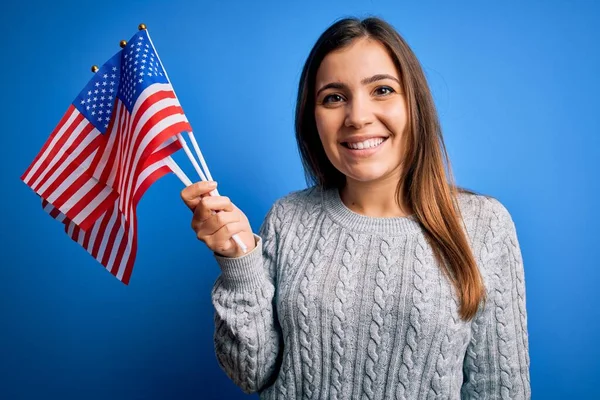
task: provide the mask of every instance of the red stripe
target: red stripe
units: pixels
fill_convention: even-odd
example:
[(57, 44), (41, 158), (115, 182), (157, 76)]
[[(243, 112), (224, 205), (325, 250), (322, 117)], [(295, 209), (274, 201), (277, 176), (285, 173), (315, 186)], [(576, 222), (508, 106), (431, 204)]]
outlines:
[(102, 202), (98, 204), (90, 214), (80, 224), (81, 228), (87, 231), (94, 226), (93, 225), (97, 219), (101, 217), (103, 213), (109, 212), (110, 206), (116, 202), (118, 198), (118, 194), (116, 191), (112, 191)]
[[(120, 167), (121, 161), (121, 153), (124, 137), (124, 130), (130, 117), (125, 105), (118, 99), (120, 120), (115, 132), (112, 142), (112, 147), (110, 155), (106, 163), (105, 168), (102, 172), (100, 179), (104, 182), (110, 182), (112, 176), (116, 177), (116, 173)], [(116, 189), (118, 186), (111, 182), (112, 187)]]
[(129, 137), (132, 134), (129, 128), (132, 118), (132, 116), (127, 111), (125, 122), (120, 133), (119, 156), (119, 160), (118, 164), (114, 166), (115, 171), (114, 172), (115, 179), (113, 185), (121, 195), (121, 187), (122, 183), (125, 178), (126, 153), (126, 149), (130, 140)]
[(115, 142), (115, 138), (118, 137), (118, 126), (114, 127), (117, 118), (111, 118), (115, 114), (118, 118), (119, 110), (117, 107), (120, 102), (118, 98), (113, 107), (113, 112), (110, 119), (109, 126), (106, 131), (105, 136), (106, 137), (105, 144), (95, 157), (91, 165), (90, 171), (94, 171), (93, 176), (97, 178), (102, 182), (107, 182), (100, 178), (103, 170), (107, 165), (113, 165), (106, 161), (107, 159), (107, 151), (110, 151), (111, 146)]
[(137, 218), (134, 212), (133, 221), (132, 220), (133, 225), (133, 237), (131, 241), (131, 246), (129, 258), (126, 262), (125, 269), (122, 278), (122, 282), (127, 285), (128, 285), (131, 277), (136, 257), (137, 253)]
[[(21, 177), (21, 180), (25, 181), (25, 178), (33, 167), (44, 153), (56, 135), (67, 121), (70, 117), (72, 113), (76, 111), (78, 112), (76, 108), (71, 104), (55, 128), (52, 132), (47, 140), (30, 165)], [(35, 178), (28, 181), (31, 182), (35, 181)]]
[[(113, 118), (116, 112), (117, 108), (117, 104), (121, 100), (117, 97), (114, 103), (113, 103), (110, 115), (109, 123), (104, 135), (108, 137), (107, 134), (109, 134), (113, 131), (113, 127), (115, 123), (116, 119), (117, 118)], [(102, 159), (97, 157), (102, 155), (103, 154), (98, 154), (100, 155), (97, 155), (93, 163), (92, 164), (92, 171), (97, 168), (98, 162)], [(97, 174), (93, 176), (97, 177)], [(108, 139), (105, 140), (108, 142)]]
[[(91, 189), (65, 214), (70, 218), (74, 220), (79, 213), (93, 201), (107, 187), (97, 181)], [(94, 217), (98, 217), (109, 208), (112, 203), (118, 198), (118, 194), (112, 190), (105, 199), (95, 206), (93, 211), (83, 220), (78, 225), (85, 231), (87, 231), (95, 221)]]
[(110, 230), (109, 238), (107, 242), (107, 246), (104, 252), (101, 262), (102, 265), (107, 266), (109, 260), (112, 253), (112, 250), (119, 230), (121, 218), (120, 217), (120, 213), (117, 208), (117, 216), (116, 221), (112, 227), (111, 232)]
[[(44, 192), (39, 194), (43, 197), (48, 197), (75, 171), (76, 171), (86, 158), (98, 147), (103, 137), (97, 136), (82, 151), (65, 169), (48, 187)], [(76, 192), (79, 188), (71, 184), (60, 197), (66, 194), (69, 196)], [(55, 206), (59, 207), (63, 204), (58, 205), (57, 202), (53, 202)]]
[(89, 246), (89, 242), (91, 237), (91, 232), (85, 231), (84, 229), (84, 239), (82, 245), (83, 248), (87, 251)]
[(136, 207), (140, 200), (143, 195), (152, 184), (159, 179), (165, 175), (171, 172), (171, 169), (166, 165), (159, 168), (148, 176), (137, 189), (134, 195), (133, 202), (134, 207)]
[[(126, 222), (124, 225), (120, 225), (123, 230), (123, 235), (120, 243), (118, 249), (115, 249), (116, 255), (113, 265), (112, 271), (115, 276), (117, 276), (121, 266), (125, 252), (128, 246), (130, 241), (128, 225)], [(135, 240), (136, 231), (135, 226), (133, 230), (134, 240)]]
[(108, 222), (110, 220), (113, 210), (109, 210), (96, 222), (99, 226), (93, 248), (92, 248), (90, 252), (95, 259), (98, 259), (98, 255), (102, 241), (106, 232)]
[[(136, 138), (130, 138), (129, 142), (133, 144), (133, 146), (128, 146), (125, 153), (127, 157), (124, 165), (126, 169), (124, 172), (126, 178), (131, 174), (130, 170), (134, 161), (135, 154), (141, 143), (148, 132), (156, 123), (160, 122), (164, 117), (158, 120), (154, 117), (158, 114), (164, 114), (162, 109), (151, 116), (141, 128)], [(145, 99), (137, 111), (130, 128), (128, 131), (132, 133), (138, 128), (139, 121), (146, 111), (156, 103), (164, 99), (175, 98), (173, 91), (161, 91), (153, 94)], [(129, 181), (127, 178), (123, 187), (127, 187), (129, 185)], [(143, 162), (142, 158), (137, 162)], [(166, 107), (169, 108), (176, 106)], [(121, 190), (120, 193), (124, 193)]]
[[(166, 140), (189, 127), (189, 124), (186, 122), (181, 122), (169, 126), (165, 129), (153, 139), (151, 141), (147, 147), (157, 148)], [(131, 203), (132, 197), (131, 193), (134, 189), (129, 185), (124, 192), (125, 196), (122, 197), (120, 204), (124, 206), (125, 210)], [(135, 171), (132, 178), (136, 178), (133, 181), (137, 180), (141, 172), (144, 162), (142, 162), (135, 167)]]
[(50, 149), (48, 156), (43, 159), (38, 169), (35, 171), (33, 176), (28, 182), (29, 185), (36, 182), (40, 178), (42, 178), (40, 182), (44, 183), (43, 182), (46, 178), (52, 171), (52, 169), (48, 168), (49, 166), (65, 143), (79, 124), (84, 118), (82, 114), (78, 114), (73, 123), (67, 128), (65, 132), (58, 140), (55, 146)]

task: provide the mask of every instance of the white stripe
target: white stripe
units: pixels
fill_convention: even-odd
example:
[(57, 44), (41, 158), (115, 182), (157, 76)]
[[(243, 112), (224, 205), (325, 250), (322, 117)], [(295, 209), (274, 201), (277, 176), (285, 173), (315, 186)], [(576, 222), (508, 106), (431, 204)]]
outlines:
[(80, 113), (75, 107), (71, 114), (56, 134), (53, 139), (44, 152), (38, 159), (32, 168), (27, 175), (24, 180), (26, 182), (31, 186), (32, 186), (28, 181), (37, 173), (42, 163), (47, 160), (47, 159), (52, 150), (53, 152), (57, 142), (61, 139), (65, 132), (70, 126)]
[(176, 137), (170, 137), (165, 141), (157, 148), (155, 152), (159, 151), (163, 149), (169, 145), (177, 140)]
[[(123, 176), (127, 177), (131, 175), (131, 170), (134, 169), (137, 164), (138, 160), (148, 144), (162, 129), (157, 132), (155, 129), (156, 125), (147, 133), (138, 147), (134, 150), (132, 147), (136, 142), (141, 131), (145, 124), (160, 111), (168, 107), (175, 106), (179, 106), (177, 99), (168, 98), (159, 101), (148, 108), (140, 118), (136, 125), (130, 128), (129, 130), (133, 129), (133, 133), (127, 144), (127, 148), (125, 151), (126, 157), (124, 165), (126, 169)], [(176, 122), (180, 122), (183, 118), (183, 114), (174, 114), (179, 116)], [(131, 183), (127, 182), (127, 186)], [(132, 164), (132, 157), (134, 161)], [(138, 151), (134, 153), (136, 149)]]
[[(131, 125), (136, 118), (141, 106), (148, 98), (157, 93), (170, 91), (174, 90), (170, 84), (153, 84), (145, 89), (138, 98), (132, 109), (130, 117)], [(127, 126), (127, 141), (122, 148), (125, 152), (123, 154), (128, 156), (123, 165), (128, 165), (129, 161), (129, 155), (131, 152), (130, 146), (134, 143), (141, 128), (153, 113), (149, 114), (147, 112), (142, 115), (137, 123), (136, 127)], [(170, 98), (161, 100), (154, 104), (158, 104), (166, 100), (171, 100), (175, 101), (174, 105), (180, 105), (177, 99), (171, 99)], [(132, 129), (136, 129), (133, 132)]]
[[(124, 215), (119, 212), (118, 219), (120, 220), (119, 227), (117, 234), (113, 243), (111, 247), (111, 253), (107, 265), (111, 273), (115, 266), (114, 264), (116, 256), (117, 256), (119, 248), (124, 236)], [(120, 273), (120, 265), (118, 270)], [(117, 276), (118, 279), (121, 280), (118, 275)], [(122, 272), (121, 275), (122, 277)]]
[[(70, 196), (68, 200), (60, 207), (60, 211), (66, 214), (70, 211), (72, 207), (78, 203), (88, 192), (98, 184), (97, 180), (91, 177), (74, 193), (74, 194)], [(71, 219), (75, 222), (73, 218)]]
[[(125, 117), (122, 125), (119, 132), (118, 157), (118, 162), (112, 166), (111, 177), (112, 186), (118, 190), (122, 183), (125, 178), (125, 170), (124, 166), (126, 153), (125, 154), (125, 149), (127, 142), (129, 134), (128, 128), (132, 118), (126, 109), (125, 105), (123, 103), (122, 107)], [(118, 185), (116, 184), (117, 176), (118, 172)]]
[(50, 203), (48, 203), (43, 209), (49, 214), (51, 214), (55, 209), (58, 213), (57, 217), (55, 217), (56, 220), (60, 222), (63, 222), (66, 217), (66, 216), (57, 209)]
[(69, 222), (67, 232), (67, 234), (71, 237), (73, 236), (73, 232), (75, 225), (71, 222)]
[[(75, 140), (78, 139), (85, 127), (89, 125), (89, 122), (84, 119), (79, 124), (69, 136), (65, 142), (60, 148), (56, 149), (56, 152), (50, 162), (44, 166), (44, 172), (49, 171), (53, 171), (60, 159), (65, 153), (71, 144), (72, 145)], [(35, 190), (39, 190), (38, 188), (42, 183), (47, 184), (47, 182), (43, 182), (43, 179), (52, 180), (53, 175), (49, 178), (43, 178), (47, 174), (41, 173), (32, 185)]]
[[(82, 153), (85, 149), (100, 133), (95, 128), (90, 134), (86, 136), (73, 152), (69, 154), (65, 161), (56, 167), (53, 172), (46, 180), (42, 186), (38, 189), (36, 189), (36, 192), (41, 195), (44, 195), (48, 187), (52, 185), (67, 167), (72, 165), (74, 160)], [(82, 166), (87, 164), (88, 166), (91, 161), (89, 155), (82, 164)], [(94, 149), (91, 154), (95, 154), (98, 149)], [(83, 170), (83, 167), (79, 167), (75, 170)]]
[[(93, 174), (94, 177), (99, 178), (103, 172), (109, 157), (115, 140), (116, 134), (118, 131), (118, 126), (120, 119), (120, 114), (117, 107), (115, 114), (115, 122), (113, 123), (111, 131), (104, 133), (108, 139), (106, 147), (101, 159), (95, 170)], [(119, 101), (117, 98), (117, 104)]]
[(82, 223), (90, 214), (96, 210), (96, 208), (114, 191), (108, 187), (104, 187), (100, 193), (99, 193), (89, 202), (87, 206), (82, 209), (77, 215), (73, 217), (73, 221), (78, 224)]
[[(127, 236), (127, 245), (126, 245), (118, 272), (116, 276), (121, 281), (123, 276), (125, 269), (130, 257), (133, 244), (134, 236), (133, 228), (134, 224), (133, 218), (129, 226), (129, 232)], [(124, 226), (122, 229), (124, 230)]]
[[(142, 153), (147, 146), (150, 141), (167, 127), (179, 122), (182, 121), (181, 114), (177, 114), (168, 117), (164, 119), (153, 127), (147, 135), (145, 135), (140, 145), (137, 149), (137, 152), (132, 165), (135, 166), (138, 162), (141, 157)], [(130, 194), (132, 190), (132, 183), (128, 181), (127, 187), (124, 188), (126, 189), (119, 192), (126, 195), (121, 197), (122, 200), (120, 204), (127, 207), (131, 199)], [(128, 201), (124, 205), (123, 201)]]
[(79, 230), (78, 235), (77, 242), (83, 247), (86, 232), (84, 230), (80, 229)]
[(101, 226), (103, 221), (108, 217), (108, 212), (105, 212), (100, 218), (96, 220), (92, 227), (92, 229), (90, 233), (90, 239), (89, 241), (87, 250), (91, 253), (94, 247), (96, 239), (97, 239), (98, 232)]
[(106, 249), (111, 230), (115, 223), (118, 211), (118, 207), (114, 207), (113, 212), (110, 217), (110, 219), (105, 230), (104, 235), (102, 235), (102, 241), (98, 253), (97, 260), (100, 261), (103, 259), (104, 253)]
[[(78, 167), (64, 180), (61, 183), (53, 192), (47, 195), (47, 200), (52, 203), (70, 187), (71, 187), (76, 180), (85, 172), (82, 167)], [(93, 158), (97, 150), (96, 148), (87, 158), (88, 159)], [(66, 163), (56, 172), (59, 173), (65, 168), (67, 163)], [(62, 207), (58, 208), (62, 211)], [(43, 194), (43, 191), (39, 192)]]
[(135, 194), (138, 190), (142, 184), (150, 175), (161, 167), (167, 165), (164, 160), (165, 159), (161, 159), (145, 168), (140, 174), (137, 180), (134, 195), (135, 198)]

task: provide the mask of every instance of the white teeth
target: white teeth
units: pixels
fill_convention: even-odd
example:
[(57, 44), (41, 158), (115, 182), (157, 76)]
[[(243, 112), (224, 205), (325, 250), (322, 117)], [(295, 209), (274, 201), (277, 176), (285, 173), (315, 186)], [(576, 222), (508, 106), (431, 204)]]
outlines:
[(379, 138), (375, 139), (369, 139), (362, 142), (352, 143), (347, 143), (348, 147), (352, 149), (364, 149), (376, 147), (381, 144), (384, 140), (385, 139)]

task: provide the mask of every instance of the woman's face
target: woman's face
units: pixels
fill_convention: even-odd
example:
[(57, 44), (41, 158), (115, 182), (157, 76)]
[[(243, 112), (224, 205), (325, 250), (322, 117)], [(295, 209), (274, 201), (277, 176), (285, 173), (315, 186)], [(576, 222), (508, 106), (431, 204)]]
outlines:
[(326, 154), (332, 164), (351, 181), (374, 183), (390, 179), (398, 181), (400, 175), (403, 150), (403, 140), (407, 124), (407, 109), (398, 71), (386, 49), (380, 42), (370, 39), (358, 39), (346, 47), (330, 53), (323, 60), (317, 72), (316, 81), (315, 115), (318, 132)]

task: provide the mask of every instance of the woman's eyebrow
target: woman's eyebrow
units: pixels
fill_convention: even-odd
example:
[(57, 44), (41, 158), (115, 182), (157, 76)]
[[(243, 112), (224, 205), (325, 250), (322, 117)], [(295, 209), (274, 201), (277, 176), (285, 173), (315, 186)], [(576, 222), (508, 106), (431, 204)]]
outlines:
[[(361, 82), (361, 84), (365, 85), (369, 84), (386, 79), (390, 79), (395, 81), (399, 84), (401, 84), (398, 78), (388, 74), (377, 74), (367, 78), (364, 78)], [(339, 82), (332, 82), (322, 86), (316, 93), (316, 97), (323, 91), (327, 89), (345, 89), (348, 87), (344, 84)]]
[(316, 93), (317, 96), (323, 91), (327, 89), (344, 89), (348, 87), (344, 84), (339, 82), (331, 82), (321, 87)]
[(390, 79), (395, 81), (399, 84), (401, 84), (398, 78), (388, 74), (376, 74), (371, 77), (363, 79), (361, 82), (364, 85), (370, 84), (381, 80)]

